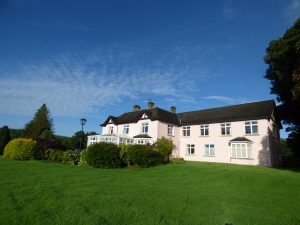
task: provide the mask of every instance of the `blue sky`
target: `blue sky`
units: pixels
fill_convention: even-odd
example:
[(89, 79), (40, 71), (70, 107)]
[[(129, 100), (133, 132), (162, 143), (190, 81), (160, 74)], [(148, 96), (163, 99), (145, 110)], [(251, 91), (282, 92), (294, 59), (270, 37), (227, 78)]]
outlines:
[(270, 94), (270, 82), (263, 78), (267, 67), (263, 61), (265, 50), (271, 40), (278, 38), (289, 28), (300, 14), (300, 0), (255, 0), (185, 1), (139, 0), (81, 1), (53, 0), (49, 1), (27, 0), (0, 0), (0, 126), (7, 125), (12, 128), (21, 128), (30, 120), (37, 109), (45, 102), (49, 108), (54, 122), (56, 134), (70, 136), (80, 129), (79, 119), (83, 117), (88, 120), (84, 130), (100, 132), (99, 124), (103, 122), (108, 115), (118, 115), (131, 110), (134, 103), (146, 107), (147, 101), (151, 100), (159, 107), (167, 109), (172, 105), (177, 105), (177, 111), (181, 112), (276, 98)]

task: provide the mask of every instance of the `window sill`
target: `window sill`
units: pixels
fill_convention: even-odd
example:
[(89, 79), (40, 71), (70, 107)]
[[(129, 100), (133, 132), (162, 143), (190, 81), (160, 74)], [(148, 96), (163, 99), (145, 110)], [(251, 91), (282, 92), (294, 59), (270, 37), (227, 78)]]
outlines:
[(202, 135), (198, 136), (201, 138), (204, 137), (202, 138), (207, 137), (211, 137), (209, 135), (201, 136)]
[(261, 134), (258, 133), (254, 133), (256, 134), (246, 134), (243, 136), (259, 136)]
[(203, 155), (203, 157), (215, 157), (215, 155)]
[(171, 137), (175, 137), (175, 135), (169, 135), (169, 134), (166, 136)]
[(182, 136), (182, 138), (190, 138), (192, 136)]
[(219, 137), (232, 137), (232, 135), (219, 135)]
[(195, 156), (195, 154), (185, 154), (185, 156)]
[(246, 160), (254, 160), (254, 158), (243, 158), (231, 157), (231, 159), (235, 159)]

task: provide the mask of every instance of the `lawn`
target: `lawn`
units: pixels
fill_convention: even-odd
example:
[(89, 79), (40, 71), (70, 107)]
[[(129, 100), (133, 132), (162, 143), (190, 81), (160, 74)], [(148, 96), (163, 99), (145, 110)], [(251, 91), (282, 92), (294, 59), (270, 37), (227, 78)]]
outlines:
[(189, 162), (185, 164), (169, 165), (140, 169), (98, 169), (35, 161), (6, 161), (0, 158), (0, 224), (80, 224), (135, 225), (159, 224), (182, 225), (202, 224), (209, 225), (222, 225), (226, 224), (239, 225), (253, 224), (268, 225), (277, 224), (300, 225), (300, 173), (291, 171), (260, 167), (243, 166), (222, 164)]

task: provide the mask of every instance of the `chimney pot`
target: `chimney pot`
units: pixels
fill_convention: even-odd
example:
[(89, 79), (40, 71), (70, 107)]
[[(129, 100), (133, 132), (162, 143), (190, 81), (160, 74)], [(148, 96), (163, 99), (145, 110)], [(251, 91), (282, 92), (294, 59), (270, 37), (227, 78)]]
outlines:
[(148, 103), (148, 109), (150, 109), (154, 108), (154, 103), (150, 101)]
[(176, 107), (175, 106), (171, 106), (170, 110), (171, 110), (172, 113), (176, 113)]
[(138, 105), (134, 105), (133, 107), (133, 111), (140, 111), (141, 107)]

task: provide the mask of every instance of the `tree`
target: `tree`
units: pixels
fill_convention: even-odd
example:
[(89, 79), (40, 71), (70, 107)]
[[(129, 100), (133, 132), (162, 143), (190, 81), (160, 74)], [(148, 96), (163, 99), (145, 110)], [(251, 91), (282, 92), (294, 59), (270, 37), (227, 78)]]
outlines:
[(271, 93), (277, 95), (277, 100), (281, 103), (278, 108), (279, 113), (281, 118), (285, 124), (289, 125), (287, 131), (290, 131), (288, 143), (294, 151), (296, 156), (300, 157), (300, 85), (300, 17), (291, 28), (287, 30), (281, 38), (271, 41), (266, 51), (265, 62), (268, 66), (265, 76), (265, 78), (271, 81)]
[(0, 153), (2, 156), (5, 147), (7, 143), (11, 140), (10, 134), (10, 130), (9, 130), (8, 126), (3, 126), (0, 130)]
[(173, 143), (171, 139), (168, 139), (164, 137), (163, 137), (159, 139), (154, 143), (154, 150), (159, 152), (163, 157), (165, 161), (165, 162), (169, 162), (169, 156), (170, 156), (172, 152), (174, 147)]
[(43, 104), (37, 111), (34, 116), (34, 117), (30, 122), (25, 125), (24, 134), (26, 137), (35, 138), (36, 138), (42, 135), (42, 134), (46, 134), (48, 135), (53, 134), (53, 123), (51, 118), (50, 117), (50, 113), (46, 105), (47, 104)]

